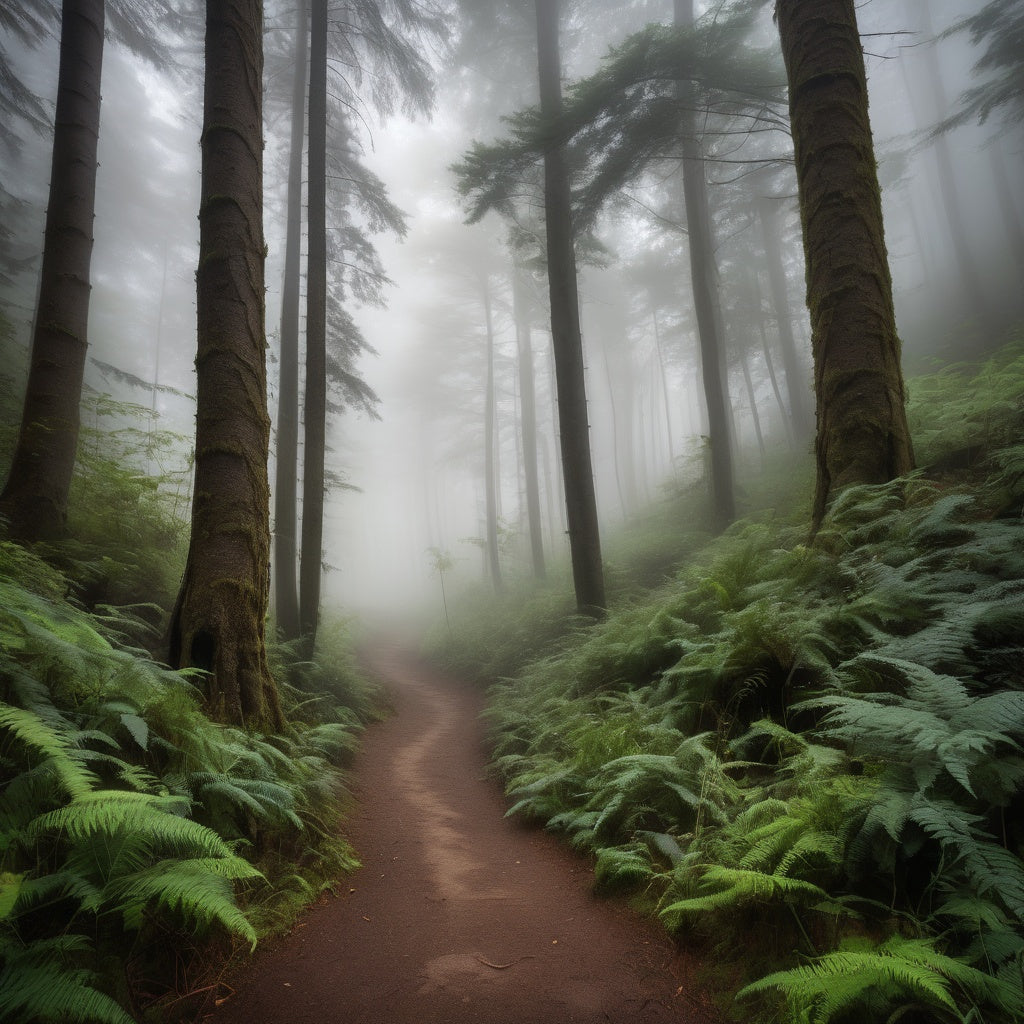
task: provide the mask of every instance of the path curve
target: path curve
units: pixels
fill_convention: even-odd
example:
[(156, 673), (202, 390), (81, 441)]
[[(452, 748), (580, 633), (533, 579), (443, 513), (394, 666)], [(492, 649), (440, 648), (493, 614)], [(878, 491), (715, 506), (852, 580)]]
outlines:
[(271, 943), (229, 981), (235, 992), (208, 1020), (212, 1024), (640, 1024), (713, 1024), (715, 1014), (694, 995), (688, 968), (665, 935), (621, 905), (592, 897), (590, 868), (551, 836), (504, 818), (505, 802), (498, 786), (486, 778), (480, 694), (433, 672), (396, 647), (377, 646), (370, 661), (389, 692), (395, 714), (367, 730), (354, 774), (358, 806), (348, 832), (364, 866), (347, 881), (341, 895), (317, 904), (285, 939)]

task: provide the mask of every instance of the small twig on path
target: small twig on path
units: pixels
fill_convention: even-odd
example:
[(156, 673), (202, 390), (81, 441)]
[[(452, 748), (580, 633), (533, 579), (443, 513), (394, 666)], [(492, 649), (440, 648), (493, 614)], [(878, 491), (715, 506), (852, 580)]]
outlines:
[(474, 958), (482, 964), (491, 968), (500, 970), (509, 968), (527, 959), (535, 959), (535, 955), (524, 955), (508, 963), (500, 964), (491, 962), (480, 956), (474, 954)]

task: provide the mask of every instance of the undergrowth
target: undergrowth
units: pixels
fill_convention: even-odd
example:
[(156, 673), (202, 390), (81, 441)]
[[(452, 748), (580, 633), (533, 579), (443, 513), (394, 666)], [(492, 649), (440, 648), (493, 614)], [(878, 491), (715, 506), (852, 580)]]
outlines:
[(813, 545), (791, 516), (750, 516), (692, 554), (691, 563), (654, 591), (621, 597), (606, 622), (583, 629), (563, 613), (556, 623), (551, 593), (518, 611), (508, 602), (499, 626), (520, 642), (514, 658), (456, 633), (453, 660), (487, 680), (509, 669), (489, 692), (494, 766), (506, 783), (513, 813), (532, 817), (593, 856), (598, 887), (628, 890), (660, 916), (669, 929), (713, 948), (724, 1005), (736, 1019), (805, 1022), (881, 1020), (1010, 1022), (1024, 1015), (1024, 561), (1024, 460), (1019, 443), (1024, 425), (1024, 346), (1018, 341), (980, 368), (957, 367), (910, 383), (922, 471), (886, 485), (850, 488), (837, 499)]
[[(355, 856), (338, 832), (345, 795), (341, 767), (351, 756), (357, 731), (373, 709), (367, 691), (352, 675), (334, 696), (285, 689), (290, 725), (283, 736), (260, 735), (210, 722), (201, 711), (201, 692), (187, 674), (164, 669), (140, 651), (117, 646), (101, 633), (94, 616), (62, 599), (68, 583), (56, 569), (11, 543), (0, 544), (0, 956), (0, 1021), (63, 1020), (73, 1007), (75, 1020), (128, 1021), (159, 1005), (194, 1014), (204, 1000), (189, 991), (203, 988), (211, 946), (222, 950), (214, 959), (222, 961), (233, 945), (250, 946), (260, 936), (288, 926), (301, 908), (355, 864)], [(339, 626), (306, 680), (337, 675), (333, 656), (345, 665), (346, 632)]]

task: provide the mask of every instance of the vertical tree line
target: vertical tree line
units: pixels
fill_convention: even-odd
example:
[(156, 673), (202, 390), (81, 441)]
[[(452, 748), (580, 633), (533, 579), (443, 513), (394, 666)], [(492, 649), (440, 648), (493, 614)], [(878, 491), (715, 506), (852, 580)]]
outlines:
[(270, 428), (266, 390), (264, 292), (262, 69), (263, 65), (261, 0), (207, 0), (199, 264), (197, 272), (197, 386), (195, 476), (190, 543), (183, 582), (171, 619), (169, 657), (173, 666), (205, 670), (208, 704), (213, 715), (270, 732), (284, 725), (277, 690), (267, 662), (264, 633), (269, 593), (270, 554), (268, 461)]
[(582, 342), (580, 330), (571, 194), (565, 158), (554, 127), (562, 109), (558, 0), (536, 0), (538, 59), (541, 118), (550, 131), (543, 153), (544, 175), (544, 206), (552, 340), (555, 363), (560, 439), (572, 571), (578, 611), (582, 614), (601, 617), (606, 607), (599, 527), (591, 456)]
[(101, 99), (100, 92), (105, 25), (103, 0), (65, 0), (61, 9), (59, 76), (42, 265), (28, 379), (17, 445), (0, 501), (0, 513), (8, 520), (11, 536), (24, 540), (54, 540), (61, 536), (66, 525), (68, 500), (77, 451), (83, 378), (86, 361), (92, 248)]

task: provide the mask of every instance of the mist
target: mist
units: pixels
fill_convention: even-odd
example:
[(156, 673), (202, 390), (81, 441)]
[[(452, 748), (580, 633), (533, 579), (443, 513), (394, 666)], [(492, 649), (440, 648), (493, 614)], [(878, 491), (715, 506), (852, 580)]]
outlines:
[[(449, 36), (420, 43), (436, 77), (432, 115), (412, 114), (373, 95), (383, 71), (338, 71), (351, 91), (350, 144), (408, 220), (404, 239), (356, 211), (350, 217), (371, 237), (386, 278), (379, 305), (365, 302), (342, 273), (339, 298), (374, 352), (358, 354), (351, 368), (380, 399), (375, 420), (338, 393), (329, 420), (324, 544), (324, 600), (345, 615), (393, 615), (425, 608), (438, 614), (437, 552), (452, 557), (451, 582), (478, 585), (488, 576), (484, 425), (487, 347), (493, 345), (495, 497), (502, 572), (507, 580), (529, 580), (530, 568), (509, 231), (542, 232), (543, 199), (528, 179), (511, 217), (492, 211), (470, 226), (453, 168), (476, 140), (489, 142), (508, 132), (506, 117), (536, 102), (536, 69), (529, 17), (511, 11), (498, 32), (488, 31), (482, 11), (468, 5), (447, 11)], [(859, 6), (888, 249), (904, 363), (907, 370), (967, 359), (994, 347), (1021, 319), (1022, 136), (1020, 122), (996, 112), (934, 134), (937, 125), (956, 114), (981, 52), (954, 24), (984, 5), (941, 2)], [(91, 393), (134, 402), (152, 418), (147, 429), (171, 432), (159, 454), (160, 470), (176, 478), (185, 515), (195, 388), (194, 356), (199, 146), (201, 19), (196, 15), (169, 45), (170, 59), (162, 69), (114, 44), (105, 53), (87, 380)], [(587, 227), (595, 255), (581, 258), (579, 287), (592, 458), (602, 533), (704, 480), (708, 427), (702, 395), (677, 159), (666, 153), (604, 203)], [(757, 129), (736, 117), (733, 138), (718, 136), (707, 171), (737, 480), (756, 474), (778, 453), (811, 450), (789, 421), (785, 388), (795, 386), (813, 416), (810, 343), (792, 151), (784, 120)], [(287, 181), (290, 11), (270, 6), (266, 14), (265, 149), (266, 320), (271, 420), (276, 423), (277, 369)], [(23, 128), (3, 159), (8, 258), (2, 299), (13, 326), (15, 359), (27, 360), (49, 158), (46, 135)], [(546, 283), (537, 266), (529, 270), (528, 322), (533, 348), (543, 542), (551, 577), (567, 579), (568, 548), (558, 448)], [(650, 22), (670, 20), (670, 4), (634, 3), (591, 12), (584, 3), (570, 6), (563, 31), (563, 83), (598, 72), (607, 51)], [(773, 222), (800, 377), (787, 382), (755, 198), (773, 195)], [(56, 87), (56, 41), (50, 36), (30, 50), (8, 42), (10, 64), (49, 110)], [(769, 9), (764, 9), (748, 41), (751, 46), (778, 47)], [(492, 336), (488, 342), (482, 288), (491, 304)]]

